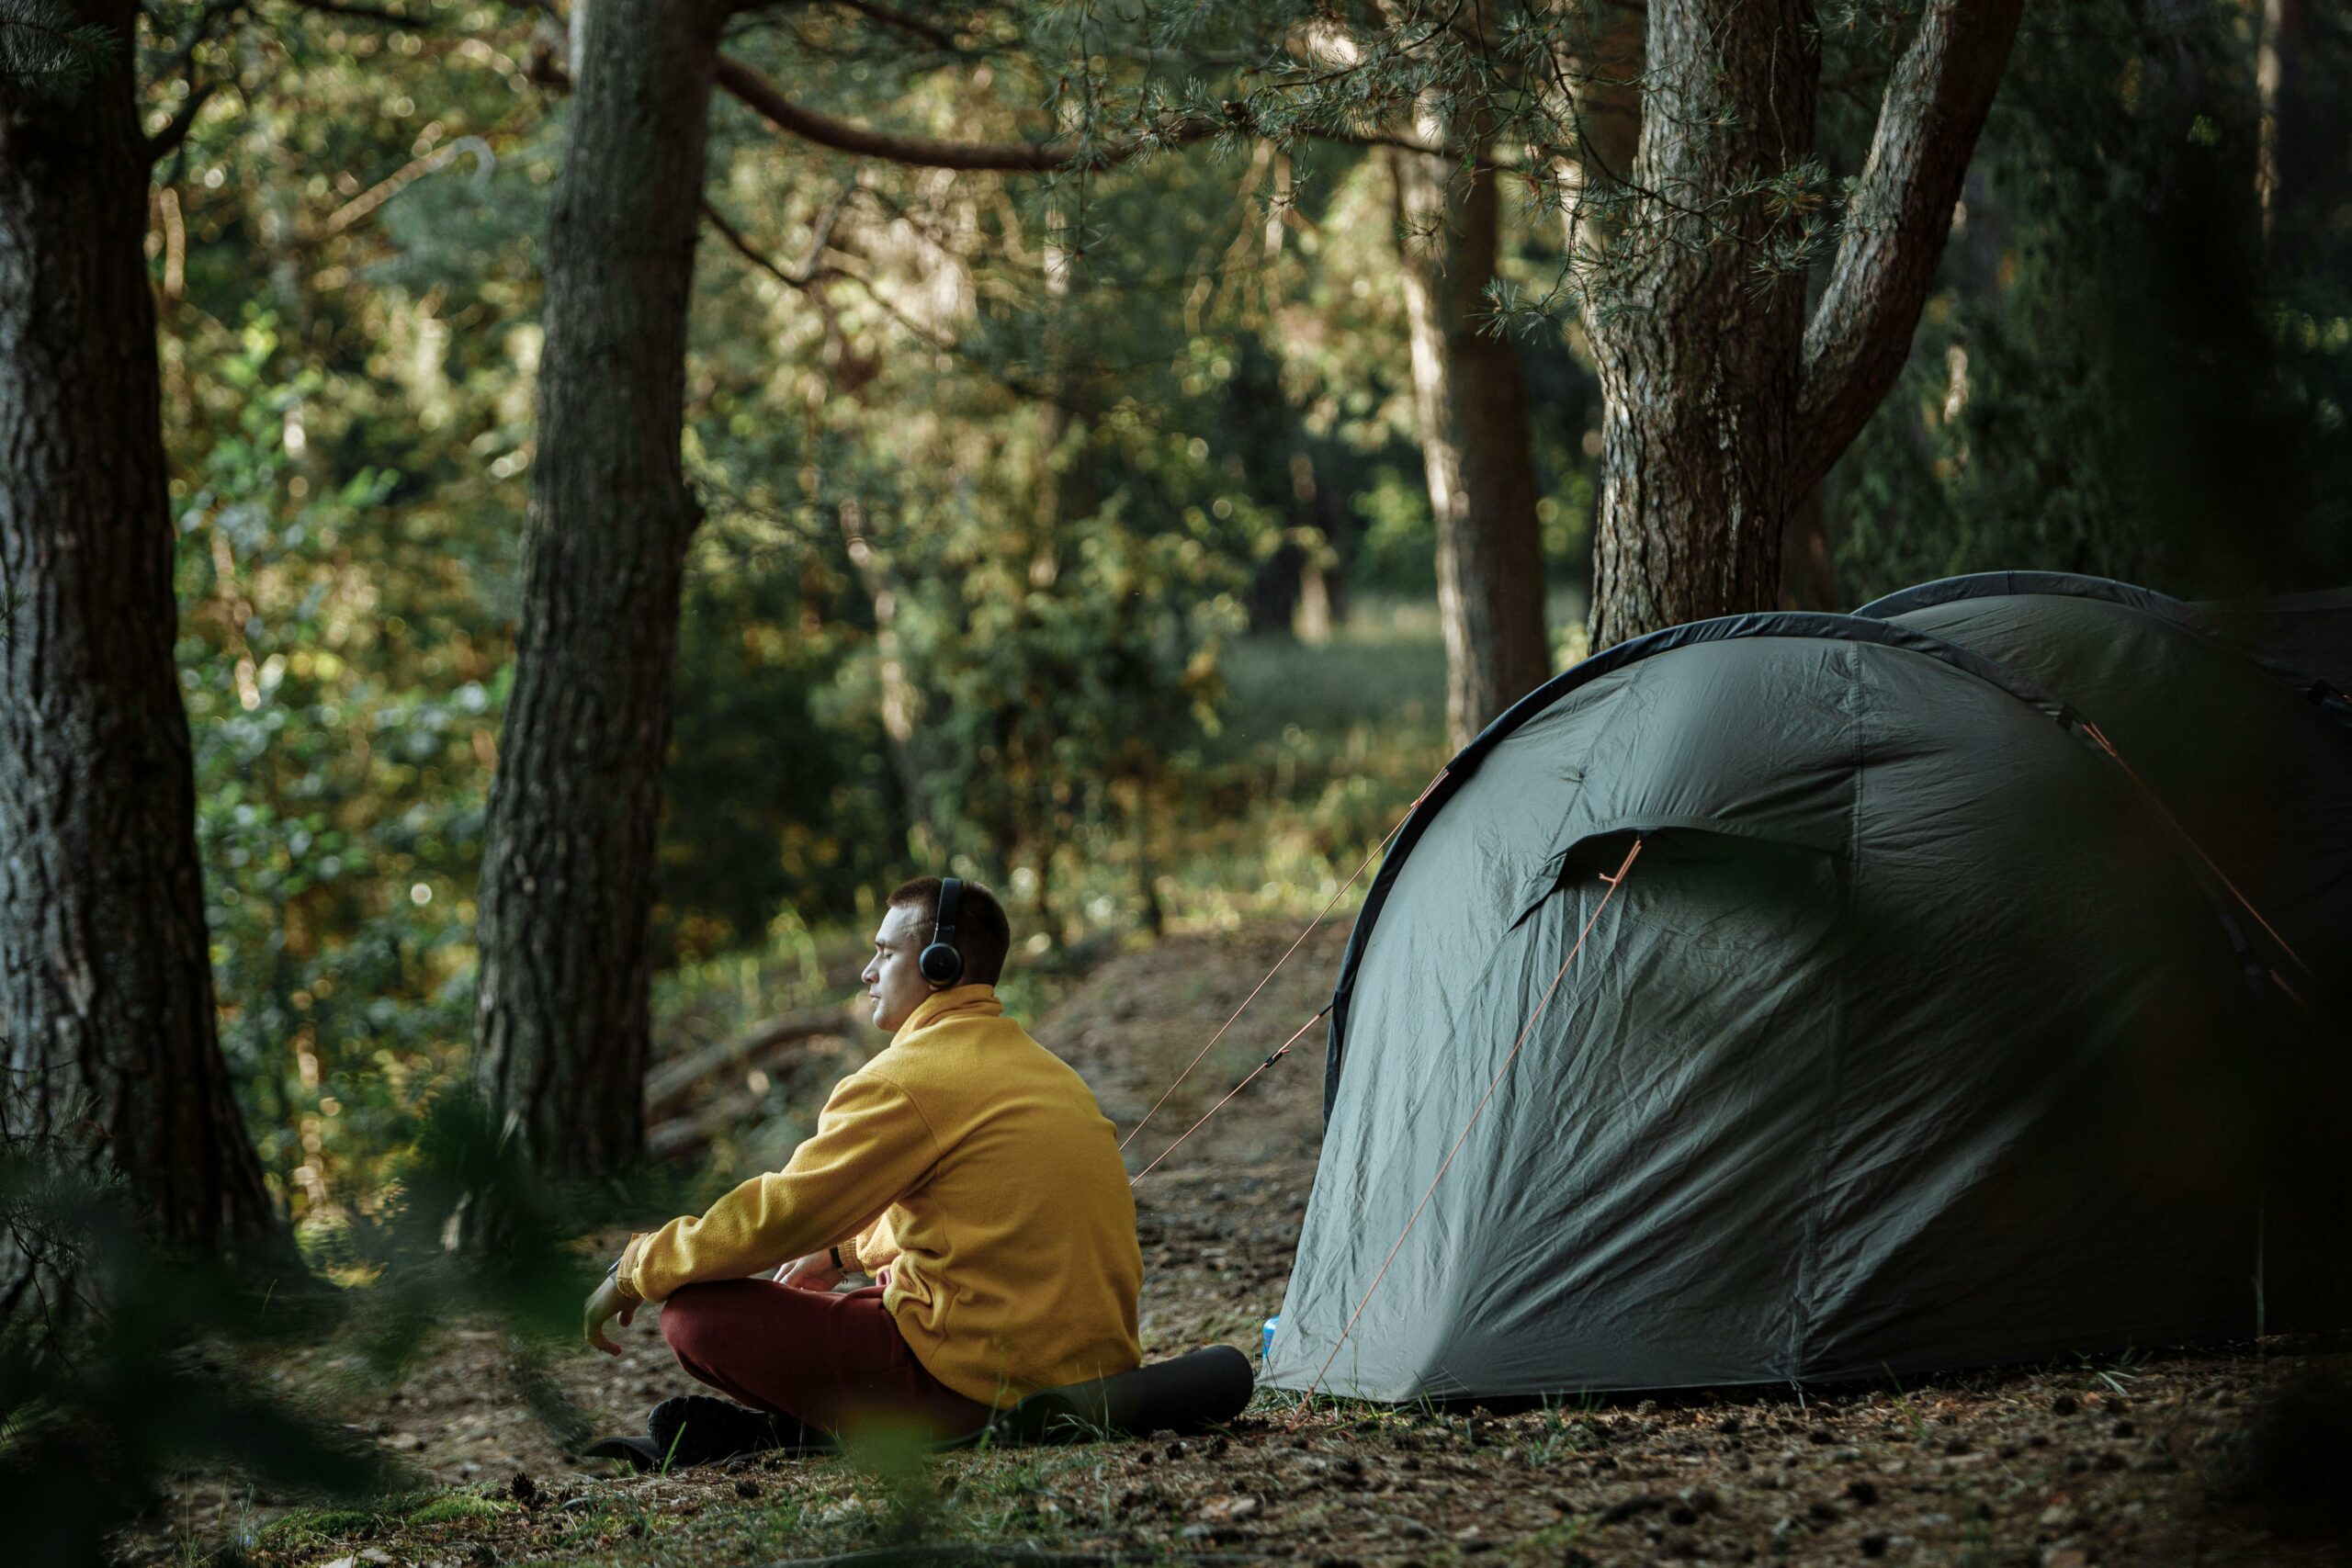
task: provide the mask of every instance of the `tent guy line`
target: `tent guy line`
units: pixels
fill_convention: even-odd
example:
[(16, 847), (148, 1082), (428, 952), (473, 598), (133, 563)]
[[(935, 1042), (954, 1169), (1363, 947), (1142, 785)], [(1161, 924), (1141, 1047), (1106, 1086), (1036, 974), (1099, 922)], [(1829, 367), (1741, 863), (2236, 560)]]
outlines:
[(1120, 1143), (1123, 1153), (1204, 1057), (1209, 1054), (1295, 953), (1329, 915), (1340, 900), (1373, 864), (1448, 774), (1451, 763), (1438, 772), (1340, 888), (1336, 890), (1320, 911), (1247, 996), (1225, 1023), (1175, 1078), (1150, 1109)]
[[(2194, 851), (2229, 895), (2253, 918), (2280, 951), (2308, 976), (2315, 976), (2312, 968), (2247, 897), (2242, 892), (2201, 843), (2176, 818), (2158, 793), (2136, 771), (2096, 724), (2085, 717), (2080, 725), (2086, 736), (2116, 763), (2138, 789)], [(2270, 976), (2300, 1005), (2304, 1005), (2301, 997), (2273, 970)]]
[(1289, 1053), (1297, 1041), (1330, 1012), (1332, 1003), (1327, 1002), (1289, 1038), (1172, 1142), (1131, 1180), (1131, 1186), (1146, 1178), (1180, 1145), (1268, 1068)]
[(1637, 835), (1615, 874), (1600, 876), (1609, 887), (1587, 921), (1438, 1168), (1408, 1221), (1292, 1414), (1285, 1429), (1295, 1431), (1306, 1416), (1313, 1396), (1426, 1208), (1432, 1195), (1494, 1096), (1602, 914), (1644, 847), (1644, 840)]

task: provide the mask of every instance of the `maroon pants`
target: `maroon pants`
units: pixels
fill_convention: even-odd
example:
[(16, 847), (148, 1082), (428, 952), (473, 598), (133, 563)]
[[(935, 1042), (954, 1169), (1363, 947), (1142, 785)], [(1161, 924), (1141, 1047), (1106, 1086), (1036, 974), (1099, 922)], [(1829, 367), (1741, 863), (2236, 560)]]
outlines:
[(869, 1419), (916, 1427), (939, 1438), (973, 1432), (989, 1418), (990, 1409), (941, 1384), (914, 1357), (885, 1305), (879, 1286), (842, 1293), (812, 1292), (760, 1279), (692, 1284), (676, 1291), (661, 1307), (660, 1328), (681, 1365), (695, 1378), (747, 1405), (796, 1417), (806, 1427), (837, 1435)]

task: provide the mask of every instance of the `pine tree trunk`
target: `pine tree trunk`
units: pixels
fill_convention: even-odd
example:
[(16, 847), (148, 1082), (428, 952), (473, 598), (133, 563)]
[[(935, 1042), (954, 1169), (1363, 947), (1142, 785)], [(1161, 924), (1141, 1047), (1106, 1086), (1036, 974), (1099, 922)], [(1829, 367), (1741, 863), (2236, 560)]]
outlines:
[(1770, 608), (1781, 589), (1783, 536), (1792, 513), (1857, 434), (1898, 374), (1945, 242), (1968, 162), (2015, 39), (2021, 0), (1937, 0), (1919, 10), (1917, 31), (1891, 73), (1868, 161), (1849, 192), (1836, 261), (1810, 321), (1804, 314), (1804, 259), (1792, 247), (1807, 180), (1793, 177), (1812, 158), (1819, 62), (1815, 7), (1805, 0), (1650, 0), (1639, 148), (1586, 314), (1606, 402), (1590, 644), (1594, 649), (1678, 622)]
[(1550, 674), (1531, 428), (1522, 375), (1509, 341), (1489, 330), (1487, 288), (1496, 276), (1499, 225), (1494, 168), (1485, 162), (1465, 175), (1453, 161), (1428, 153), (1391, 151), (1416, 398), (1430, 503), (1436, 525), (1439, 604), (1448, 667), (1447, 724), (1455, 749)]
[(1646, 43), (1647, 0), (1603, 0), (1600, 5), (1555, 0), (1546, 18), (1553, 68), (1545, 106), (1563, 129), (1553, 169), (1558, 183), (1564, 241), (1579, 274), (1597, 263), (1625, 216), (1625, 187), (1639, 144)]
[(662, 784), (672, 726), (672, 679), (684, 553), (700, 513), (684, 480), (681, 451), (686, 331), (720, 9), (670, 0), (597, 0), (588, 6), (544, 255), (546, 344), (537, 386), (537, 427), (514, 682), (492, 796), (481, 900), (477, 1078), (546, 1172), (582, 1177), (623, 1170), (643, 1156), (642, 1077), (649, 1055), (650, 925)]
[(1350, 517), (1335, 486), (1325, 483), (1317, 474), (1314, 448), (1302, 429), (1295, 434), (1297, 444), (1290, 458), (1295, 513), (1300, 525), (1319, 536), (1319, 546), (1304, 555), (1295, 630), (1301, 640), (1317, 646), (1328, 642), (1336, 629), (1345, 624), (1349, 608), (1348, 555), (1351, 545)]
[[(115, 40), (95, 81), (67, 89), (0, 83), (0, 1033), (6, 1036), (5, 1133), (11, 1146), (47, 1145), (94, 1177), (116, 1177), (158, 1241), (175, 1249), (257, 1262), (288, 1256), (219, 1048), (198, 858), (190, 739), (174, 659), (176, 615), (153, 307), (143, 256), (149, 159), (138, 125), (130, 69), (133, 4), (82, 4), (72, 20), (107, 28)], [(0, 1239), (0, 1314), (36, 1311), (54, 1278), (17, 1235)]]
[(1593, 337), (1604, 402), (1601, 496), (1597, 531), (1591, 647), (1596, 650), (1661, 626), (1772, 606), (1780, 592), (1782, 532), (1790, 504), (1793, 420), (1804, 367), (1804, 279), (1800, 270), (1771, 279), (1758, 273), (1758, 249), (1776, 233), (1776, 218), (1761, 195), (1719, 197), (1795, 168), (1812, 154), (1819, 50), (1811, 5), (1802, 0), (1654, 0), (1649, 8), (1646, 91), (1633, 185), (1662, 198), (1642, 200), (1605, 273), (1611, 301)]

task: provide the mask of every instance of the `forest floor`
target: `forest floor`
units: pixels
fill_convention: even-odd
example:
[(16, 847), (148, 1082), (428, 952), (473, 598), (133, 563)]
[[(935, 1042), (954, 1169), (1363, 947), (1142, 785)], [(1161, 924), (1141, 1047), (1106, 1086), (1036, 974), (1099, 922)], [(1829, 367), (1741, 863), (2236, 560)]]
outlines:
[[(1756, 1391), (1668, 1401), (1584, 1402), (1519, 1414), (1442, 1412), (1322, 1402), (1294, 1426), (1291, 1398), (1265, 1391), (1230, 1431), (1206, 1437), (947, 1455), (922, 1461), (767, 1457), (720, 1469), (642, 1476), (571, 1459), (517, 1398), (494, 1326), (452, 1325), (397, 1391), (369, 1394), (333, 1346), (272, 1367), (277, 1386), (379, 1441), (414, 1479), (412, 1493), (366, 1506), (304, 1506), (227, 1481), (185, 1478), (167, 1514), (124, 1538), (126, 1562), (294, 1568), (559, 1563), (727, 1568), (853, 1552), (898, 1540), (1034, 1543), (1074, 1562), (1614, 1563), (1882, 1561), (1966, 1564), (2300, 1564), (2352, 1562), (2322, 1521), (2233, 1500), (2227, 1479), (2272, 1391), (2352, 1373), (2345, 1348), (2283, 1341), (1814, 1394)], [(1255, 1350), (1261, 1323), (1278, 1307), (1312, 1174), (1320, 1121), (1319, 1029), (1138, 1185), (1148, 1358), (1223, 1341)], [(1036, 1026), (1037, 1036), (1085, 1072), (1113, 1119), (1130, 1126), (1283, 952), (1288, 931), (1179, 937), (1108, 961)], [(1312, 938), (1159, 1115), (1133, 1153), (1158, 1152), (1321, 1005), (1345, 935), (1336, 927)], [(693, 1389), (644, 1314), (614, 1360), (582, 1351), (553, 1370), (603, 1431), (639, 1430), (652, 1402)], [(2309, 1501), (2323, 1508), (2352, 1491), (2335, 1433), (2272, 1445), (2280, 1477), (2315, 1472)]]

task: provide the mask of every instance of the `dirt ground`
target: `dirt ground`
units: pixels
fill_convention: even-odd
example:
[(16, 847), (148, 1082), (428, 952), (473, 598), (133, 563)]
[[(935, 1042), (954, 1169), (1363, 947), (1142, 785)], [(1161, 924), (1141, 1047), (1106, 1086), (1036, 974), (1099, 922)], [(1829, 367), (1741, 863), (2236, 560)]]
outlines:
[[(734, 1468), (639, 1478), (571, 1459), (520, 1404), (492, 1329), (458, 1326), (397, 1392), (368, 1393), (327, 1348), (271, 1371), (380, 1443), (416, 1475), (414, 1495), (347, 1510), (298, 1505), (227, 1482), (191, 1478), (174, 1494), (170, 1519), (125, 1538), (129, 1561), (352, 1567), (521, 1562), (751, 1564), (849, 1552), (906, 1540), (1035, 1543), (1071, 1560), (1436, 1563), (1478, 1558), (1548, 1564), (1850, 1561), (1982, 1564), (2302, 1564), (2352, 1562), (2341, 1535), (2226, 1497), (2222, 1481), (2264, 1393), (2316, 1373), (2352, 1374), (2344, 1347), (2280, 1342), (1957, 1378), (1930, 1386), (1575, 1404), (1515, 1414), (1399, 1410), (1324, 1402), (1298, 1419), (1292, 1398), (1265, 1392), (1228, 1434), (940, 1457), (906, 1470), (886, 1457), (741, 1461)], [(1261, 1324), (1278, 1308), (1314, 1167), (1320, 1109), (1320, 1026), (1138, 1183), (1148, 1358), (1226, 1341), (1255, 1350)], [(1179, 938), (1109, 961), (1035, 1030), (1088, 1077), (1114, 1122), (1130, 1128), (1283, 953), (1291, 931)], [(1345, 936), (1335, 923), (1303, 947), (1128, 1149), (1138, 1171), (1321, 1006)], [(639, 1430), (652, 1402), (690, 1390), (646, 1314), (615, 1361), (582, 1351), (554, 1368), (562, 1388), (604, 1430)]]

